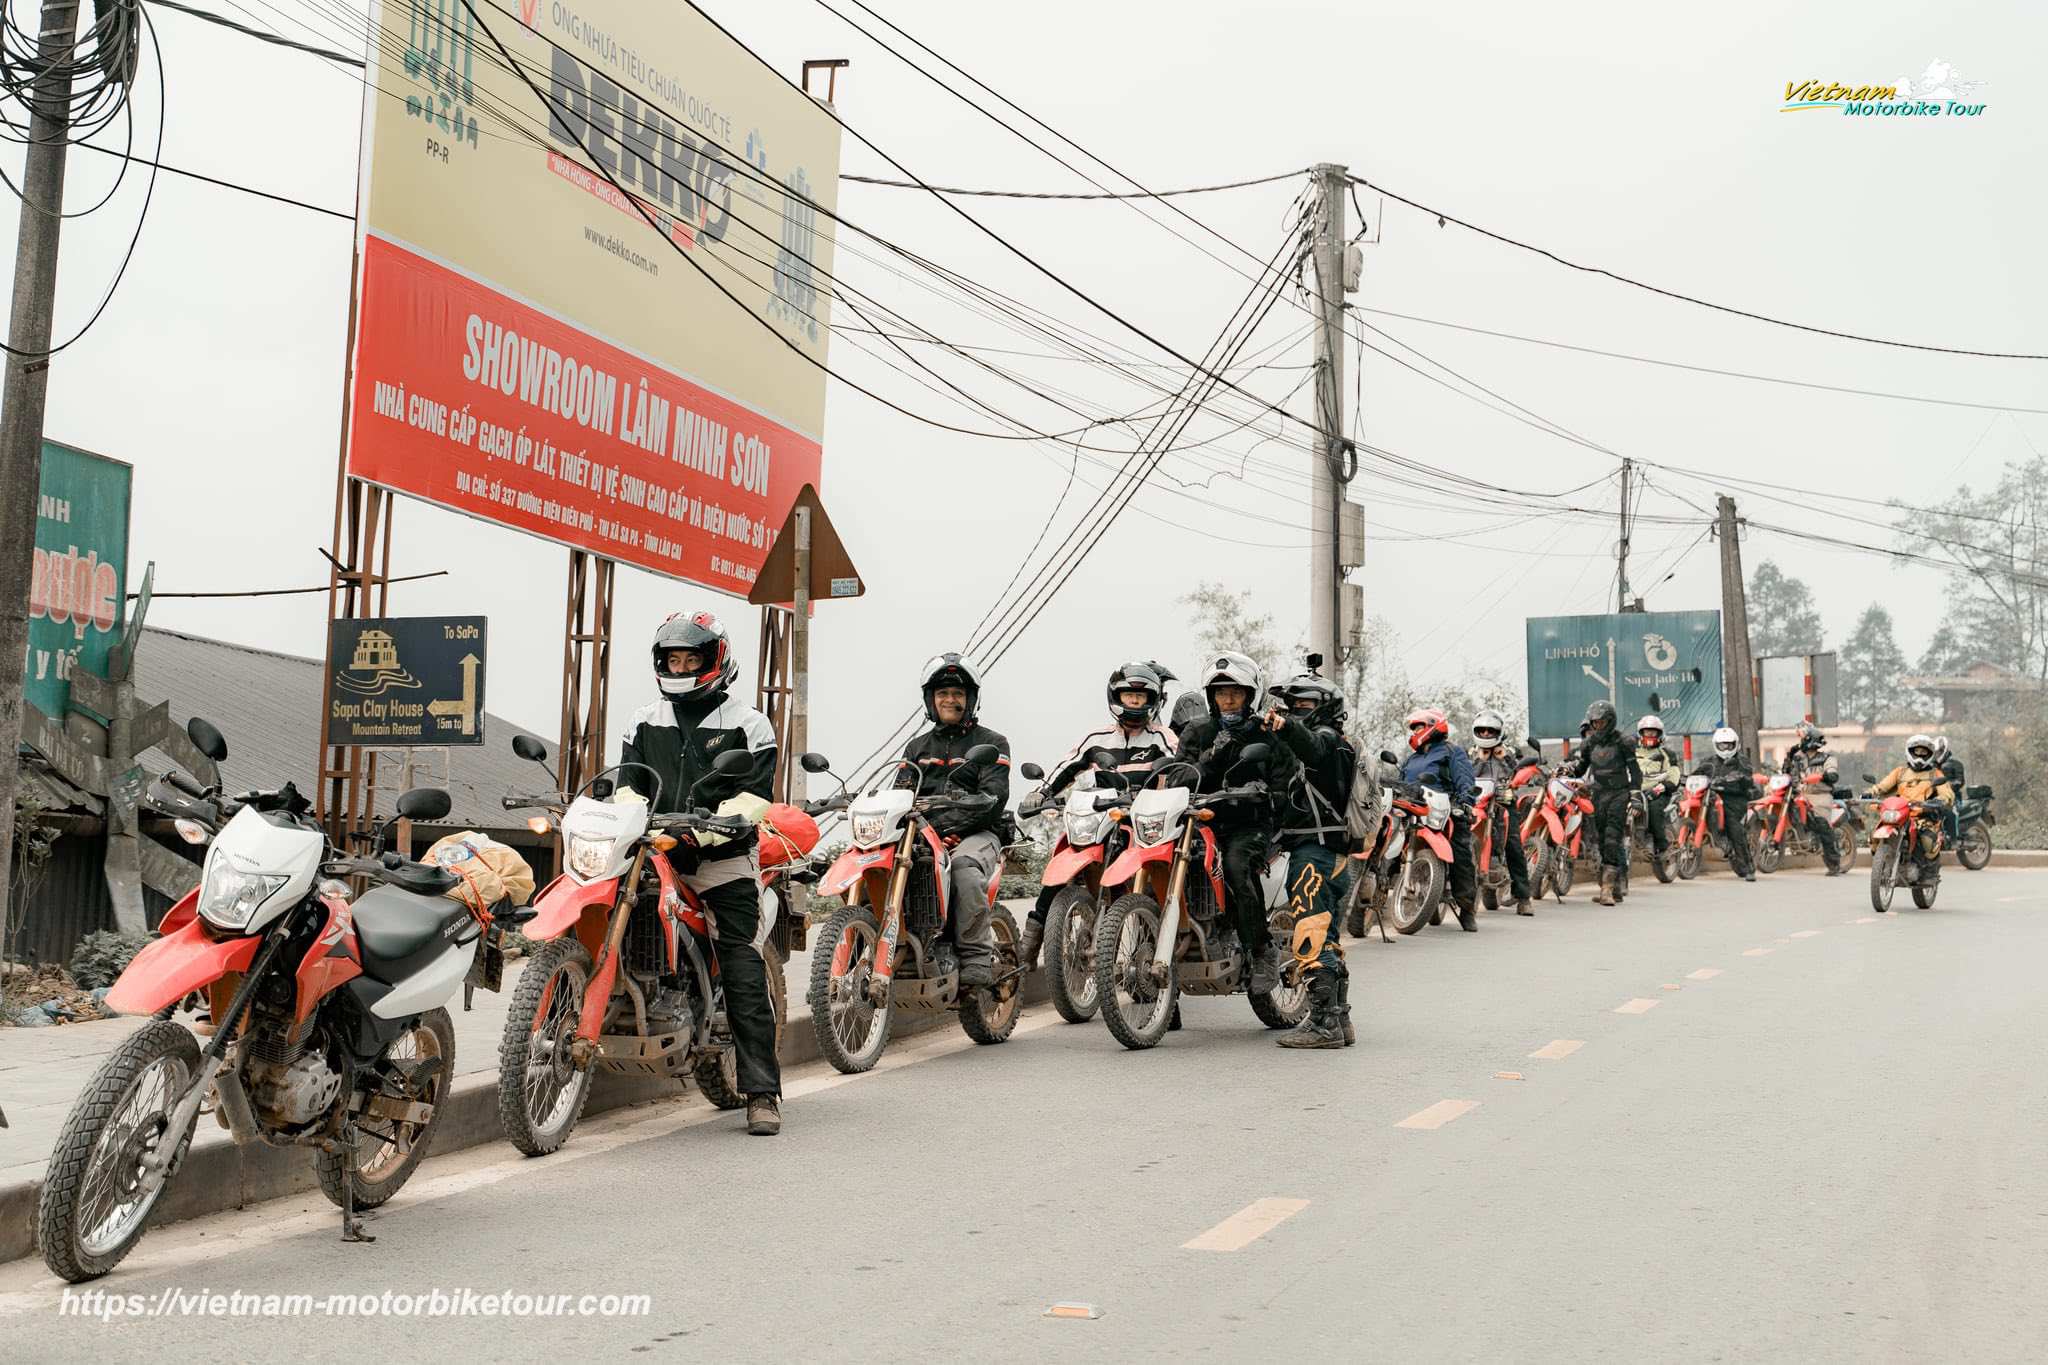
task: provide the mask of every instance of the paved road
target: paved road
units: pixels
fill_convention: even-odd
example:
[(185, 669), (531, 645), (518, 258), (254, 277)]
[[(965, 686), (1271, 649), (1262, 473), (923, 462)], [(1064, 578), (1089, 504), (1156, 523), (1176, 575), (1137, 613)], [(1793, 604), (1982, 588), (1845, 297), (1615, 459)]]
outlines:
[[(1476, 937), (1448, 929), (1352, 948), (1362, 1044), (1341, 1054), (1279, 1052), (1240, 1000), (1190, 1002), (1187, 1029), (1150, 1054), (1125, 1053), (1099, 1025), (1071, 1027), (1036, 1013), (997, 1051), (941, 1032), (858, 1079), (811, 1070), (793, 1076), (785, 1136), (761, 1142), (694, 1105), (641, 1108), (591, 1123), (564, 1154), (529, 1163), (490, 1147), (431, 1163), (378, 1223), (375, 1246), (344, 1246), (317, 1196), (158, 1231), (104, 1287), (118, 1291), (648, 1293), (649, 1316), (600, 1320), (92, 1321), (58, 1315), (56, 1285), (28, 1263), (0, 1268), (0, 1333), (29, 1360), (195, 1358), (235, 1356), (527, 1359), (661, 1353), (706, 1360), (1054, 1357), (1059, 1359), (2048, 1360), (2048, 1104), (2040, 1074), (2048, 1021), (2048, 871), (1951, 872), (1938, 910), (1871, 916), (1862, 879), (1785, 872), (1746, 888), (1719, 877), (1640, 893), (1621, 909), (1546, 905), (1535, 920), (1489, 915)], [(1093, 1321), (1044, 1317), (1062, 1300), (1096, 1306)]]

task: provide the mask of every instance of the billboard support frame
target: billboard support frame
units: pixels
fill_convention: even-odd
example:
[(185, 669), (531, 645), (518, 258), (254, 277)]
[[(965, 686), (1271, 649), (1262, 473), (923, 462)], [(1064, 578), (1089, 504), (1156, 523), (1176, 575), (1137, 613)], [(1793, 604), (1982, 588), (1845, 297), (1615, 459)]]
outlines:
[(614, 613), (615, 562), (579, 549), (569, 550), (563, 655), (562, 692), (558, 753), (562, 791), (572, 793), (604, 767)]

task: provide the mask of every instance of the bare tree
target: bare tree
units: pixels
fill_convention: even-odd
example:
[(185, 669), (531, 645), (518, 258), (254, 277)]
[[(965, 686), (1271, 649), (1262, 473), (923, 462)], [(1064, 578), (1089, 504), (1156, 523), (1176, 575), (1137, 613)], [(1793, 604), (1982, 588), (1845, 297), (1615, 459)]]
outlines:
[(1980, 494), (1966, 485), (1934, 509), (1901, 509), (1897, 539), (1901, 548), (1950, 560), (1955, 565), (1950, 574), (1955, 594), (1950, 619), (1965, 656), (1982, 658), (2048, 682), (2048, 458), (2040, 457), (2007, 465), (1994, 488)]

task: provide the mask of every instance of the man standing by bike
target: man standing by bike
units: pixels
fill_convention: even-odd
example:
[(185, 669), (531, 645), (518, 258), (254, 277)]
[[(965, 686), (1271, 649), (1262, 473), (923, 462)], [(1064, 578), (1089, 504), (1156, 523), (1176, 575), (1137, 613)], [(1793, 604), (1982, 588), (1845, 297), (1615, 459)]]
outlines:
[[(1089, 756), (1099, 750), (1109, 754), (1111, 769), (1133, 779), (1176, 750), (1176, 739), (1158, 720), (1166, 678), (1156, 664), (1130, 662), (1112, 672), (1106, 690), (1112, 724), (1090, 731), (1047, 775), (1040, 789), (1040, 799), (1049, 804), (1058, 800), (1078, 778), (1092, 766)], [(1036, 966), (1052, 901), (1062, 887), (1044, 886), (1028, 918), (1019, 949), (1020, 968), (1028, 970)]]
[(1756, 793), (1752, 768), (1747, 756), (1741, 753), (1739, 737), (1734, 729), (1723, 725), (1713, 732), (1711, 753), (1695, 766), (1694, 775), (1710, 778), (1712, 793), (1719, 798), (1724, 846), (1730, 866), (1745, 881), (1753, 882), (1757, 879), (1752, 864), (1745, 822), (1749, 802)]
[(1495, 786), (1489, 814), (1493, 824), (1493, 847), (1503, 855), (1510, 877), (1510, 890), (1519, 916), (1532, 916), (1530, 880), (1511, 783), (1522, 765), (1519, 756), (1506, 746), (1504, 720), (1495, 712), (1483, 711), (1472, 722), (1473, 747), (1469, 757), (1475, 781), (1491, 779)]
[(1338, 916), (1348, 884), (1345, 810), (1356, 765), (1356, 755), (1342, 735), (1346, 707), (1341, 693), (1313, 670), (1320, 660), (1311, 655), (1310, 670), (1270, 689), (1273, 702), (1264, 723), (1289, 758), (1290, 776), (1274, 793), (1279, 813), (1279, 841), (1288, 856), (1287, 884), (1292, 918), (1291, 947), (1297, 970), (1306, 976), (1310, 1011), (1296, 1028), (1276, 1040), (1279, 1046), (1297, 1049), (1340, 1049), (1356, 1041), (1348, 1010), (1348, 972), (1344, 962)]
[[(1261, 739), (1261, 726), (1252, 708), (1261, 691), (1261, 670), (1249, 657), (1231, 650), (1211, 656), (1199, 682), (1209, 714), (1190, 723), (1180, 735), (1178, 755), (1197, 769), (1201, 791), (1210, 791), (1256, 779), (1264, 779), (1270, 792), (1278, 790), (1293, 760), (1272, 752), (1256, 771), (1237, 771), (1243, 750)], [(1252, 963), (1251, 991), (1268, 994), (1279, 986), (1281, 961), (1272, 940), (1260, 879), (1276, 829), (1270, 801), (1233, 801), (1217, 807), (1212, 827), (1221, 846), (1228, 914)]]
[[(1838, 765), (1826, 749), (1825, 735), (1812, 722), (1802, 722), (1798, 728), (1796, 742), (1788, 749), (1780, 769), (1797, 783), (1813, 772), (1821, 775), (1820, 786), (1826, 789), (1826, 802), (1832, 802), (1832, 792), (1840, 779)], [(1822, 852), (1828, 876), (1842, 875), (1843, 871), (1841, 851), (1833, 829), (1816, 806), (1816, 798), (1809, 797), (1804, 826)]]
[(1681, 783), (1681, 766), (1676, 756), (1663, 746), (1664, 728), (1660, 718), (1654, 715), (1646, 715), (1638, 721), (1636, 758), (1646, 799), (1646, 819), (1653, 845), (1653, 856), (1661, 860), (1668, 854), (1670, 845), (1669, 823), (1671, 802)]
[[(653, 668), (662, 697), (635, 712), (627, 728), (621, 762), (644, 764), (661, 778), (660, 812), (712, 807), (740, 793), (770, 799), (777, 765), (777, 744), (772, 724), (757, 710), (727, 695), (739, 672), (723, 625), (714, 613), (672, 614), (657, 631), (652, 648)], [(668, 854), (682, 880), (710, 909), (736, 1059), (738, 1088), (746, 1094), (749, 1134), (778, 1134), (780, 1081), (775, 1022), (762, 950), (773, 924), (762, 917), (760, 869), (756, 836), (705, 847), (683, 842)], [(746, 771), (730, 775), (715, 772), (714, 761), (727, 751), (747, 752), (753, 762)], [(629, 784), (636, 774), (630, 768), (622, 777)]]
[(1452, 809), (1450, 840), (1453, 856), (1449, 874), (1449, 891), (1457, 907), (1461, 929), (1471, 933), (1477, 930), (1477, 877), (1472, 835), (1471, 806), (1476, 797), (1472, 765), (1463, 749), (1449, 742), (1449, 722), (1444, 710), (1428, 706), (1410, 713), (1407, 720), (1411, 753), (1401, 765), (1401, 781), (1441, 791), (1450, 798)]
[(1615, 704), (1603, 699), (1590, 704), (1581, 728), (1582, 746), (1560, 769), (1569, 776), (1587, 776), (1594, 800), (1593, 823), (1602, 862), (1601, 886), (1592, 903), (1609, 907), (1619, 903), (1630, 794), (1641, 787), (1642, 775), (1636, 760), (1634, 741), (1619, 730)]
[[(987, 887), (1001, 862), (1011, 820), (1008, 810), (1010, 771), (1009, 743), (1004, 736), (978, 723), (980, 685), (973, 664), (957, 652), (933, 656), (923, 668), (920, 687), (931, 728), (908, 742), (894, 782), (895, 787), (929, 791), (959, 789), (994, 798), (985, 809), (946, 811), (934, 815), (932, 825), (948, 847), (950, 923), (960, 963), (959, 983), (962, 988), (992, 986), (995, 949)], [(970, 749), (992, 744), (1001, 754), (995, 764), (968, 768), (963, 780), (953, 781)]]

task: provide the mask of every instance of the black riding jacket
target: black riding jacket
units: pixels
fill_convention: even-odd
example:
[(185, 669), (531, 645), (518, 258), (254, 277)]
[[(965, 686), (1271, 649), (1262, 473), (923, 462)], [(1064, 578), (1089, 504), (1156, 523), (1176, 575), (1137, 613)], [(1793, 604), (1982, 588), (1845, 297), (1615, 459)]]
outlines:
[(1636, 740), (1617, 728), (1598, 735), (1587, 734), (1582, 740), (1582, 747), (1564, 763), (1560, 771), (1571, 776), (1589, 776), (1591, 786), (1598, 792), (1611, 793), (1638, 790), (1641, 786), (1641, 773), (1635, 757)]
[(1285, 785), (1277, 790), (1275, 804), (1283, 848), (1316, 843), (1341, 853), (1348, 849), (1345, 825), (1345, 811), (1356, 766), (1355, 754), (1338, 730), (1328, 726), (1309, 727), (1291, 716), (1277, 733), (1269, 732), (1269, 741), (1278, 739), (1277, 749), (1292, 758), (1292, 772)]
[(1757, 793), (1753, 775), (1754, 770), (1747, 756), (1739, 751), (1732, 758), (1724, 759), (1710, 752), (1694, 766), (1693, 775), (1708, 777), (1726, 799), (1745, 802), (1754, 798)]
[[(894, 787), (921, 790), (924, 795), (978, 793), (996, 798), (985, 811), (960, 810), (940, 812), (933, 817), (932, 826), (941, 836), (962, 837), (987, 830), (1008, 842), (1013, 827), (1008, 809), (1011, 768), (1009, 743), (1003, 735), (977, 723), (966, 726), (937, 726), (915, 737), (907, 744), (894, 781)], [(969, 775), (956, 781), (949, 776), (964, 764), (967, 751), (982, 744), (994, 745), (1001, 755), (996, 763), (973, 769)]]
[[(1283, 792), (1300, 763), (1290, 750), (1251, 719), (1235, 729), (1224, 729), (1213, 714), (1192, 721), (1181, 734), (1177, 756), (1200, 772), (1195, 785), (1197, 792), (1210, 792), (1263, 780), (1269, 792), (1265, 801), (1230, 801), (1216, 808), (1216, 823), (1219, 828), (1261, 827), (1270, 832), (1278, 828), (1276, 794)], [(1241, 750), (1254, 743), (1267, 743), (1270, 751), (1263, 764), (1234, 771)]]
[[(629, 722), (622, 750), (622, 763), (644, 763), (661, 777), (661, 793), (654, 809), (660, 812), (680, 812), (696, 807), (714, 810), (723, 801), (744, 791), (771, 800), (778, 753), (773, 725), (755, 708), (732, 700), (721, 692), (700, 698), (674, 700), (664, 697), (637, 710)], [(753, 835), (700, 850), (700, 859), (712, 861), (744, 854), (755, 845)], [(733, 775), (715, 773), (712, 765), (721, 754), (736, 749), (747, 751), (753, 759), (750, 769)], [(650, 786), (644, 774), (628, 768), (619, 775), (622, 784), (641, 790)]]

